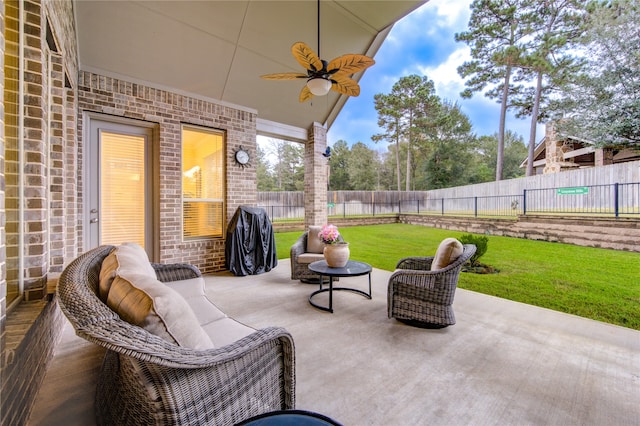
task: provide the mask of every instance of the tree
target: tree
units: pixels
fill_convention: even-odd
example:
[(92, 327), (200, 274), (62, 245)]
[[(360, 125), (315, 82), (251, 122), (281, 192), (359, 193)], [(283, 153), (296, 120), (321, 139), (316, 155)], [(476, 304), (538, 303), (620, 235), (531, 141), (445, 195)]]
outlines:
[(374, 97), (375, 108), (378, 113), (378, 125), (384, 129), (385, 133), (372, 136), (372, 140), (377, 143), (384, 140), (395, 144), (396, 176), (397, 184), (396, 190), (401, 191), (401, 170), (399, 150), (400, 141), (402, 136), (401, 119), (401, 115), (399, 107), (397, 104), (397, 99), (390, 95), (380, 94), (376, 94)]
[(635, 0), (616, 0), (595, 5), (591, 10), (583, 41), (587, 65), (584, 72), (562, 87), (560, 99), (553, 106), (554, 111), (564, 117), (558, 124), (558, 130), (580, 137), (599, 147), (640, 146), (640, 56), (637, 51), (640, 44), (640, 5)]
[[(527, 147), (525, 146), (523, 137), (511, 131), (507, 131), (505, 135), (504, 168), (504, 175), (505, 179), (510, 179), (524, 176), (525, 172), (520, 166), (525, 158), (527, 158)], [(478, 162), (475, 169), (480, 172), (484, 169), (488, 169), (495, 173), (496, 158), (497, 154), (496, 149), (497, 134), (490, 136), (483, 136), (478, 139)], [(488, 180), (479, 180), (479, 182), (490, 181)]]
[(397, 163), (396, 158), (395, 151), (387, 151), (381, 155), (381, 162), (380, 169), (378, 173), (378, 190), (391, 190), (395, 187), (396, 175), (396, 167)]
[(405, 191), (411, 190), (411, 172), (412, 168), (411, 159), (413, 146), (422, 138), (418, 128), (424, 120), (437, 111), (439, 102), (439, 98), (435, 95), (434, 83), (425, 76), (411, 75), (402, 78), (393, 85), (391, 93), (387, 95), (379, 94), (374, 95), (375, 107), (378, 112), (378, 124), (387, 131), (383, 134), (373, 136), (374, 141), (384, 140), (395, 141), (396, 145), (396, 155), (398, 174), (398, 190), (400, 190), (400, 160), (399, 149), (401, 140), (406, 142), (406, 155)]
[(345, 140), (339, 140), (333, 145), (329, 162), (329, 190), (352, 190), (353, 187), (349, 177), (348, 169), (349, 161), (350, 163), (351, 152)]
[(362, 142), (358, 142), (352, 146), (348, 170), (349, 180), (354, 190), (373, 190), (377, 179), (377, 156), (375, 152), (369, 148)]
[(432, 189), (463, 185), (468, 182), (469, 166), (472, 161), (472, 154), (475, 147), (475, 136), (471, 133), (472, 127), (470, 120), (460, 109), (459, 104), (443, 101), (436, 117), (430, 123), (430, 148), (428, 154), (428, 159), (424, 164), (426, 183), (419, 189)]
[(302, 144), (298, 143), (275, 139), (269, 139), (264, 153), (275, 158), (275, 163), (273, 166), (273, 176), (272, 178), (274, 182), (272, 191), (295, 191), (304, 189), (304, 148)]
[(527, 45), (527, 52), (523, 57), (515, 81), (522, 81), (535, 80), (535, 87), (520, 86), (516, 88), (515, 99), (512, 103), (518, 110), (516, 115), (520, 117), (529, 116), (531, 120), (528, 149), (527, 177), (533, 175), (533, 161), (536, 142), (536, 129), (539, 122), (546, 117), (545, 110), (541, 106), (546, 100), (554, 86), (560, 84), (580, 69), (582, 61), (577, 61), (572, 52), (572, 48), (579, 36), (582, 25), (585, 8), (584, 1), (574, 0), (545, 0), (535, 3), (535, 13), (533, 23), (534, 36)]
[(501, 106), (498, 134), (498, 142), (496, 172), (496, 180), (501, 180), (503, 176), (504, 144), (505, 125), (509, 94), (513, 69), (521, 63), (525, 48), (523, 44), (531, 31), (532, 11), (530, 7), (532, 0), (474, 0), (471, 6), (472, 12), (468, 26), (470, 30), (455, 35), (456, 41), (463, 41), (470, 45), (472, 60), (466, 62), (457, 69), (462, 78), (470, 77), (464, 84), (468, 87), (460, 94), (464, 98), (470, 98), (474, 92), (483, 91), (488, 85), (490, 89), (484, 95), (490, 98), (498, 99)]
[(266, 157), (266, 151), (259, 146), (257, 146), (256, 153), (256, 167), (257, 189), (259, 191), (265, 192), (274, 190), (275, 186), (275, 182), (271, 170), (271, 166)]

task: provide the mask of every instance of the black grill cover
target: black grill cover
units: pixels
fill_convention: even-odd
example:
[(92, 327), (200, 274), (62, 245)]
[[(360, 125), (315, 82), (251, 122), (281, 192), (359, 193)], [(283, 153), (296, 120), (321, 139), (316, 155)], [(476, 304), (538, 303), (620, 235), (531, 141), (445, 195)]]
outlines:
[(269, 271), (277, 265), (277, 255), (272, 225), (264, 209), (254, 207), (240, 206), (235, 213), (228, 226), (225, 250), (225, 267), (237, 276), (256, 275)]

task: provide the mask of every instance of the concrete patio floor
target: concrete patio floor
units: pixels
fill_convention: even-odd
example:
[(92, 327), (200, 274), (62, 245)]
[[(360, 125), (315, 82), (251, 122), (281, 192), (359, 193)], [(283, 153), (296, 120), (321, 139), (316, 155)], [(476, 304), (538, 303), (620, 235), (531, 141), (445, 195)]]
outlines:
[[(373, 270), (373, 300), (348, 292), (334, 292), (334, 314), (319, 311), (308, 304), (308, 295), (318, 287), (290, 280), (289, 260), (281, 260), (277, 268), (262, 275), (237, 277), (227, 272), (206, 277), (208, 295), (229, 316), (256, 328), (272, 325), (284, 326), (292, 333), (296, 347), (296, 408), (320, 412), (346, 425), (640, 425), (640, 332), (629, 329), (464, 290), (458, 289), (454, 306), (458, 324), (441, 330), (430, 330), (411, 327), (386, 317), (386, 288), (390, 271)], [(45, 419), (61, 421), (68, 425), (87, 423), (93, 416), (91, 400), (95, 386), (95, 375), (84, 373), (81, 385), (66, 378), (78, 396), (71, 400), (60, 383), (52, 383), (63, 368), (67, 373), (75, 368), (60, 357), (70, 357), (67, 349), (57, 353), (37, 401), (29, 424), (52, 424)], [(366, 277), (341, 278), (340, 285), (366, 289)], [(79, 338), (66, 333), (60, 348)], [(74, 345), (94, 354), (96, 349), (81, 342)], [(87, 407), (79, 414), (77, 406)]]

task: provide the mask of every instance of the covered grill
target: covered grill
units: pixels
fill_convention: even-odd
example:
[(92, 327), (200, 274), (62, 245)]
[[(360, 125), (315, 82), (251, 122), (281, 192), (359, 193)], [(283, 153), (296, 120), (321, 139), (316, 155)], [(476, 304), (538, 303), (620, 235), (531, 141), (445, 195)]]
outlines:
[(228, 226), (225, 250), (225, 267), (237, 276), (256, 275), (269, 271), (277, 265), (277, 256), (273, 228), (265, 210), (257, 207), (240, 206), (236, 211)]

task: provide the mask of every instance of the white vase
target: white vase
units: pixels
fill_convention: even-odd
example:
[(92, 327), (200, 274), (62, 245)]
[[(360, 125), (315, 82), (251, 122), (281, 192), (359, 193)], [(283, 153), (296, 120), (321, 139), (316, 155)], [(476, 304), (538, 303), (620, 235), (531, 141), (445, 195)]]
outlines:
[(335, 268), (339, 268), (344, 267), (347, 263), (349, 259), (350, 253), (349, 247), (349, 243), (345, 242), (337, 242), (339, 243), (325, 245), (323, 253), (326, 261), (329, 267)]

